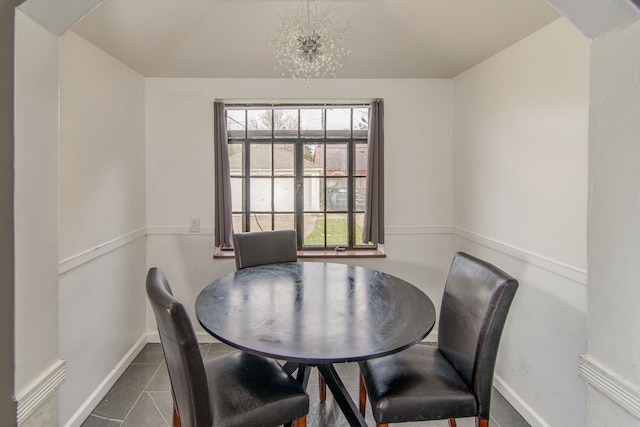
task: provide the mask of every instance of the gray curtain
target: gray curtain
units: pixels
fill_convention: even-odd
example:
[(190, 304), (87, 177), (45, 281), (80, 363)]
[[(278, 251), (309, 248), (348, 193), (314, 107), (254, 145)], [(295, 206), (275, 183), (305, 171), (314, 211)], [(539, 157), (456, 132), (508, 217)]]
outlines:
[(214, 104), (214, 143), (215, 149), (214, 153), (215, 171), (215, 219), (215, 243), (216, 247), (231, 247), (233, 230), (231, 193), (230, 174), (228, 150), (228, 141), (226, 125), (225, 108), (224, 103), (216, 101)]
[(371, 105), (369, 116), (368, 143), (368, 164), (365, 213), (363, 231), (363, 242), (370, 242), (376, 244), (384, 244), (384, 109), (382, 100), (375, 100)]

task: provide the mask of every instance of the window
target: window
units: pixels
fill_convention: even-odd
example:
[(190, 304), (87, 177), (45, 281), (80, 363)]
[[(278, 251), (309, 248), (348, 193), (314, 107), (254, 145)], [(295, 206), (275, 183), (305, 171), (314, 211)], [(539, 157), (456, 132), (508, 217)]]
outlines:
[(233, 227), (234, 231), (251, 231), (296, 228), (299, 249), (354, 248), (375, 248), (374, 244), (362, 242), (367, 182), (368, 130), (369, 105), (279, 105), (273, 106), (225, 105)]

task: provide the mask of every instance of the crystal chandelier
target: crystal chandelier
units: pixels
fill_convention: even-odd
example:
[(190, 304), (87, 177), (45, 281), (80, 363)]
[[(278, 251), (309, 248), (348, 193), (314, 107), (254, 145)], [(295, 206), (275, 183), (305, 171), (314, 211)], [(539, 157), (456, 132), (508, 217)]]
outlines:
[(345, 39), (346, 27), (339, 27), (336, 20), (339, 14), (337, 9), (333, 7), (319, 8), (315, 3), (311, 5), (310, 0), (306, 0), (306, 8), (302, 4), (287, 17), (281, 17), (280, 26), (276, 32), (276, 38), (271, 42), (275, 47), (275, 55), (278, 62), (283, 71), (282, 75), (311, 82), (324, 78), (335, 78), (337, 70), (343, 65), (338, 61), (351, 53), (343, 45)]

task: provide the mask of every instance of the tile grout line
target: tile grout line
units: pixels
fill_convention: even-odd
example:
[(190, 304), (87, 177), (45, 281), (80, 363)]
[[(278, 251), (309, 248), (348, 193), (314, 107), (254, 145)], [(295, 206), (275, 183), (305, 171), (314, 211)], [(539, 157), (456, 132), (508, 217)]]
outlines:
[(152, 395), (151, 392), (145, 392), (148, 393), (151, 400), (154, 405), (158, 411), (158, 412), (165, 423), (167, 427), (171, 426), (170, 425), (166, 418), (165, 418), (163, 414)]
[(103, 416), (101, 416), (93, 413), (89, 415), (89, 417), (94, 416), (92, 417), (102, 419), (104, 420), (111, 421), (115, 422), (120, 423), (121, 426), (124, 421), (122, 420), (120, 420)]
[[(136, 406), (140, 400), (146, 389), (162, 365), (162, 361), (161, 363), (159, 363), (156, 369), (153, 374), (147, 382), (144, 387), (142, 391), (138, 396), (136, 400), (127, 413), (123, 419), (122, 424), (126, 421), (128, 417)], [(152, 365), (155, 363), (139, 363), (142, 364)]]
[(122, 424), (124, 424), (129, 416), (140, 400), (141, 397), (144, 392), (144, 390), (137, 398), (136, 400), (127, 413), (123, 419)]
[(159, 363), (156, 369), (153, 374), (150, 378), (145, 385), (143, 389), (143, 392), (146, 391), (150, 384), (152, 380), (153, 380), (160, 370), (161, 369), (164, 362), (164, 358), (163, 361)]

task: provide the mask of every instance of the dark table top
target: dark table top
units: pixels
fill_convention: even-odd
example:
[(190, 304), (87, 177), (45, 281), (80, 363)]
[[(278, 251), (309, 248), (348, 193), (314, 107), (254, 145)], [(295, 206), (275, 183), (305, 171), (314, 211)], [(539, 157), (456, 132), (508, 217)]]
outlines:
[(259, 266), (242, 269), (214, 281), (201, 292), (196, 301), (196, 312), (199, 322), (211, 335), (228, 344), (245, 351), (264, 356), (312, 365), (317, 364), (363, 360), (378, 357), (396, 352), (419, 342), (431, 331), (435, 321), (435, 309), (429, 297), (410, 283), (382, 272), (357, 266), (319, 262), (295, 262)]

